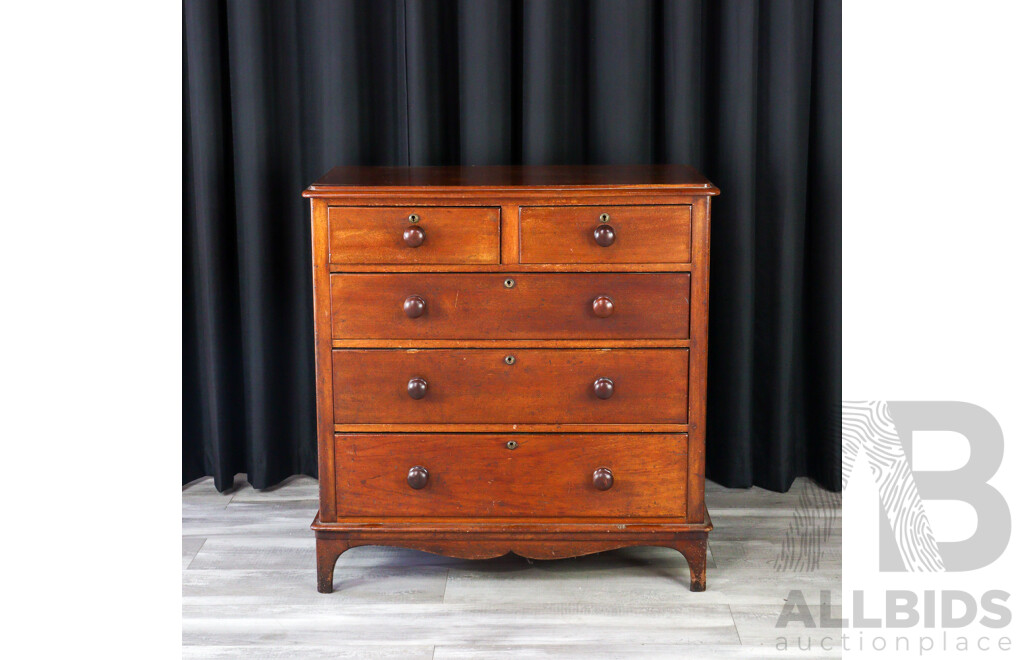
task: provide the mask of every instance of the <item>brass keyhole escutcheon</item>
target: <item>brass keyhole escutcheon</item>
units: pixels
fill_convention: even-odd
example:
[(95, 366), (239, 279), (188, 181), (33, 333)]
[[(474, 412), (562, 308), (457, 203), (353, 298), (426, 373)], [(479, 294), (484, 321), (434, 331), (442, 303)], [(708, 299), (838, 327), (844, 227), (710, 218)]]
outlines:
[(605, 223), (609, 222), (610, 218), (609, 214), (607, 213), (601, 213), (599, 217), (599, 221), (603, 223)]
[(509, 365), (513, 365), (516, 361), (516, 358), (512, 355), (508, 355), (504, 358), (504, 362)]
[(518, 447), (518, 443), (517, 442), (513, 440), (509, 440), (506, 444), (507, 449), (512, 450), (516, 449)]
[(515, 280), (510, 278), (505, 280), (504, 281), (504, 286), (507, 288), (513, 288), (515, 285)]
[(411, 223), (415, 223), (419, 222), (420, 218), (421, 217), (417, 214), (413, 213), (408, 216), (408, 221)]

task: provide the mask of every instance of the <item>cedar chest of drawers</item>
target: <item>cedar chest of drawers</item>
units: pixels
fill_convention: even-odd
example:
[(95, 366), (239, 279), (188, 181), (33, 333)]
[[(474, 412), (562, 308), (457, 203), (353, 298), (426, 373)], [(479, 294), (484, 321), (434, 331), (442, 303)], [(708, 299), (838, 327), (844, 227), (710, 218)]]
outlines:
[(691, 590), (705, 589), (706, 544), (711, 525), (704, 502), (704, 475), (710, 199), (720, 191), (687, 165), (652, 166), (335, 168), (303, 192), (311, 203), (320, 509), (312, 527), (316, 534), (318, 590), (332, 592), (335, 562), (346, 549), (362, 545), (395, 545), (463, 558), (489, 558), (512, 552), (535, 560), (576, 556), (633, 545), (667, 546), (682, 552), (689, 565)]

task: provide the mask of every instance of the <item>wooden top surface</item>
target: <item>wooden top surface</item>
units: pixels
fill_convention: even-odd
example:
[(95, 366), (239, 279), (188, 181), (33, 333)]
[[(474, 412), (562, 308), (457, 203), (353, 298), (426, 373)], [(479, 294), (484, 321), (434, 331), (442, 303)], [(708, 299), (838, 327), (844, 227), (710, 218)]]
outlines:
[(353, 166), (335, 167), (309, 187), (303, 196), (312, 197), (324, 194), (364, 191), (385, 192), (459, 188), (481, 190), (526, 189), (556, 190), (593, 188), (600, 189), (625, 189), (648, 188), (674, 189), (699, 194), (716, 195), (720, 192), (711, 182), (691, 166), (683, 165), (661, 164), (657, 165), (596, 165), (578, 166), (556, 165), (534, 166), (448, 166), (426, 167), (359, 167)]

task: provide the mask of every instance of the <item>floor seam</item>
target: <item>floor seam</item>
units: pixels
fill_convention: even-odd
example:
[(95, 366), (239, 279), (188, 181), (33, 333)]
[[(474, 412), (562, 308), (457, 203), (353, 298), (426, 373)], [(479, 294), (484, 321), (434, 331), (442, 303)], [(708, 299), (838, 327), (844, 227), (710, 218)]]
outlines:
[(208, 537), (203, 539), (203, 541), (197, 549), (193, 556), (184, 570), (189, 570), (192, 564), (195, 560), (198, 555), (201, 551), (208, 539)]
[(738, 643), (741, 646), (743, 646), (742, 638), (738, 631), (738, 626), (736, 622), (735, 615), (732, 609), (732, 604), (727, 604), (728, 610), (729, 608), (730, 617), (732, 620)]

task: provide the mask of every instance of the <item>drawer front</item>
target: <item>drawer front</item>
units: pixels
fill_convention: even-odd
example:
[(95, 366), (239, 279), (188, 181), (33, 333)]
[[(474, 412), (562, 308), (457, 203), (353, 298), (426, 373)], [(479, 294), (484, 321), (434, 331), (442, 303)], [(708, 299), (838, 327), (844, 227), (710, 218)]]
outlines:
[[(540, 516), (676, 517), (686, 515), (687, 441), (686, 434), (514, 435), (355, 434), (334, 436), (339, 516), (488, 516), (517, 517)], [(595, 470), (607, 469), (595, 478)]]
[(341, 349), (333, 351), (334, 420), (336, 424), (419, 423), (490, 424), (561, 424), (684, 424), (687, 420), (688, 388), (688, 351), (684, 349), (433, 349), (427, 350)]
[(616, 273), (502, 274), (336, 274), (331, 276), (332, 325), (334, 338), (411, 339), (586, 339), (661, 338), (684, 339), (688, 337), (690, 284), (689, 273), (620, 274)]
[[(687, 204), (642, 206), (521, 207), (520, 212), (520, 262), (525, 263), (551, 264), (562, 263), (688, 263), (691, 259), (691, 207)], [(607, 222), (602, 222), (602, 215), (607, 215)]]
[[(500, 212), (498, 208), (466, 207), (331, 207), (328, 211), (330, 262), (334, 264), (497, 264), (500, 260)], [(409, 222), (412, 215), (417, 221)]]

